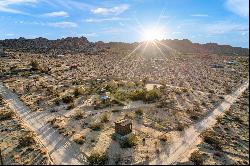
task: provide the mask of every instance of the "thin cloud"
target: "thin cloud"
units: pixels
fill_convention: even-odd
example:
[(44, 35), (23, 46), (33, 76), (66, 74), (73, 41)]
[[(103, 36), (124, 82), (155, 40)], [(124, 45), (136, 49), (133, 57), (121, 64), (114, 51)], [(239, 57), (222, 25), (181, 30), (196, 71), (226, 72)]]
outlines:
[(114, 17), (110, 17), (112, 18), (103, 18), (99, 19), (91, 18), (85, 20), (85, 22), (90, 22), (88, 23), (97, 22), (112, 21), (119, 21), (130, 20), (126, 18)]
[(246, 25), (239, 24), (235, 24), (231, 22), (219, 22), (208, 26), (208, 28), (207, 29), (210, 34), (223, 34), (231, 32), (247, 32), (249, 31), (249, 27)]
[(73, 28), (78, 27), (78, 24), (73, 22), (55, 22), (53, 23), (48, 23), (49, 27), (50, 26), (61, 28)]
[(69, 17), (69, 14), (67, 12), (63, 11), (59, 11), (57, 12), (46, 13), (42, 15), (44, 16), (47, 17)]
[(28, 14), (20, 10), (13, 8), (14, 5), (24, 5), (33, 4), (39, 2), (36, 0), (1, 0), (0, 3), (0, 12), (4, 12), (18, 14)]
[(90, 11), (94, 14), (107, 15), (113, 15), (111, 14), (118, 15), (124, 12), (129, 9), (129, 5), (127, 4), (124, 4), (110, 8), (104, 8), (98, 7), (100, 8), (93, 9)]
[(226, 8), (237, 15), (241, 16), (242, 17), (249, 17), (249, 0), (227, 0), (225, 4)]
[(80, 36), (91, 37), (96, 37), (97, 35), (97, 33), (85, 33)]
[(190, 16), (195, 17), (208, 17), (208, 15), (206, 14), (193, 14)]

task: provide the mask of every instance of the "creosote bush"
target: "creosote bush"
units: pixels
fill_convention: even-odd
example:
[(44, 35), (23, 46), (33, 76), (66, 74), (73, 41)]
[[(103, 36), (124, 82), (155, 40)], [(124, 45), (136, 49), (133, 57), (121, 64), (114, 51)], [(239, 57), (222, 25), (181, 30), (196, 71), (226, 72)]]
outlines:
[(190, 160), (196, 165), (202, 165), (204, 161), (202, 154), (201, 154), (197, 151), (196, 151), (192, 153), (190, 157)]
[(106, 113), (102, 115), (101, 118), (101, 122), (103, 123), (107, 123), (109, 120), (109, 115)]
[(137, 115), (142, 116), (144, 112), (143, 109), (137, 109), (135, 112)]
[(69, 103), (73, 103), (74, 99), (72, 96), (64, 96), (62, 99), (63, 102), (68, 104)]
[(33, 133), (31, 133), (31, 132), (27, 134), (22, 137), (19, 138), (19, 146), (23, 147), (30, 146), (34, 144), (35, 144), (36, 140), (35, 142), (34, 136), (35, 137)]
[(73, 117), (77, 120), (82, 119), (84, 115), (84, 113), (79, 110), (76, 110), (74, 113)]
[(134, 134), (130, 134), (122, 144), (121, 146), (124, 148), (131, 148), (137, 145), (138, 143), (138, 137)]
[(31, 65), (31, 69), (34, 70), (38, 70), (39, 68), (39, 63), (37, 61), (33, 61), (29, 64)]
[(99, 131), (103, 129), (103, 127), (104, 127), (102, 123), (95, 123), (97, 122), (90, 124), (90, 127), (89, 128), (95, 131)]
[(104, 165), (107, 160), (107, 158), (106, 154), (103, 154), (99, 152), (92, 152), (88, 158), (89, 164), (92, 165)]
[(215, 148), (215, 149), (222, 150), (222, 144), (223, 146), (222, 140), (218, 139), (216, 136), (214, 131), (210, 130), (208, 130), (204, 131), (201, 135), (203, 137), (204, 141), (205, 142), (209, 144)]

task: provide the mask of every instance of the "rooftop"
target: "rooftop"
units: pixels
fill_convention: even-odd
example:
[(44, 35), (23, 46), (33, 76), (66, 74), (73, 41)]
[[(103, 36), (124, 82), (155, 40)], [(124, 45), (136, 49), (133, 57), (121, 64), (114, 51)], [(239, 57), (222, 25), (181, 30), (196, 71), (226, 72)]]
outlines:
[(121, 126), (125, 126), (132, 123), (131, 120), (125, 119), (121, 119), (123, 120), (120, 120), (114, 123), (121, 125)]

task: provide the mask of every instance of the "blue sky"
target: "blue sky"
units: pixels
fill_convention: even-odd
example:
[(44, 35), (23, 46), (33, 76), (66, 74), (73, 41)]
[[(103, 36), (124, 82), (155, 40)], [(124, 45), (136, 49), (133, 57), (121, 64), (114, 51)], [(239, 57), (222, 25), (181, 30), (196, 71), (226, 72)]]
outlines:
[(71, 36), (85, 36), (91, 41), (114, 41), (133, 42), (143, 40), (143, 30), (153, 29), (155, 27), (163, 32), (162, 38), (169, 39), (189, 39), (194, 42), (205, 43), (212, 42), (216, 42), (220, 44), (229, 44), (233, 46), (249, 47), (249, 0), (0, 0), (0, 39), (24, 37), (28, 38), (45, 37), (49, 39), (54, 39)]

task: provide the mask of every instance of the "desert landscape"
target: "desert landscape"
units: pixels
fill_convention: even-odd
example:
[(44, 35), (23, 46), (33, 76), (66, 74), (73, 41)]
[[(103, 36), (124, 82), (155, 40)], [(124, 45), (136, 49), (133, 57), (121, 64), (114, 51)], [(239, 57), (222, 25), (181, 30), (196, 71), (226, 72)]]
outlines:
[(187, 0), (145, 0), (102, 0), (0, 0), (0, 145), (0, 165), (7, 165), (249, 165), (249, 0), (211, 0), (207, 1)]
[[(33, 52), (33, 48), (18, 51), (16, 46), (23, 49), (33, 40), (19, 39), (11, 41), (12, 45), (7, 41), (1, 41), (5, 49), (5, 56), (1, 57), (1, 79), (4, 85), (16, 95), (31, 111), (25, 116), (31, 116), (26, 120), (35, 119), (34, 123), (40, 123), (47, 126), (47, 132), (57, 132), (60, 136), (65, 138), (77, 148), (76, 154), (81, 156), (80, 161), (95, 164), (130, 164), (143, 163), (155, 160), (159, 154), (169, 153), (171, 144), (182, 136), (182, 132), (204, 119), (217, 107), (224, 101), (225, 97), (236, 90), (244, 82), (248, 80), (249, 56), (239, 56), (205, 52), (202, 44), (199, 51), (183, 52), (173, 40), (169, 45), (175, 45), (176, 49), (169, 49), (165, 41), (157, 41), (161, 52), (151, 44), (141, 43), (130, 44), (124, 43), (90, 43), (84, 38), (61, 39), (61, 43), (66, 42), (79, 43), (73, 47), (87, 46), (77, 53), (72, 52), (66, 47), (61, 50), (66, 54), (59, 54), (60, 47), (54, 47), (53, 51), (35, 48), (41, 53)], [(132, 125), (131, 130), (123, 136), (118, 134), (117, 124), (122, 125)], [(184, 40), (176, 42), (193, 44), (189, 41)], [(43, 39), (38, 38), (34, 40), (38, 43)], [(224, 46), (217, 46), (224, 50)]]

